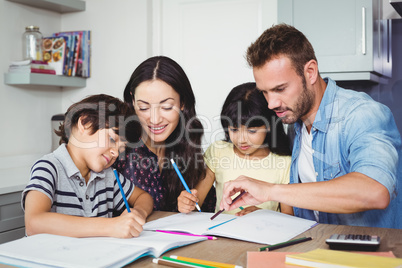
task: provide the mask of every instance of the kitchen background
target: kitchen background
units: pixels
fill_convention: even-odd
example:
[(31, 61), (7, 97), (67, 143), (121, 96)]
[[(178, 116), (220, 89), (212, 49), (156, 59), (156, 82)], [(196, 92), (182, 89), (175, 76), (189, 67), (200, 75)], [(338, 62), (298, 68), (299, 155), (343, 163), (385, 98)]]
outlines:
[[(165, 0), (85, 0), (85, 11), (61, 13), (6, 0), (0, 0), (0, 71), (5, 74), (11, 61), (20, 60), (22, 53), (21, 35), (27, 25), (38, 25), (44, 37), (59, 31), (92, 30), (91, 78), (86, 79), (86, 87), (63, 87), (32, 85), (5, 85), (3, 74), (0, 79), (0, 117), (1, 121), (0, 142), (0, 194), (10, 191), (17, 185), (24, 185), (29, 176), (29, 169), (35, 159), (51, 151), (52, 132), (51, 125), (51, 116), (62, 113), (73, 103), (88, 95), (102, 93), (122, 98), (124, 88), (135, 67), (148, 57), (161, 54), (172, 57), (183, 67), (189, 77), (196, 95), (197, 111), (203, 122), (206, 133), (204, 141), (205, 146), (222, 137), (218, 116), (225, 97), (234, 86), (247, 81), (253, 81), (252, 70), (248, 67), (244, 57), (246, 49), (265, 29), (278, 22), (278, 0)], [(390, 6), (386, 0), (380, 2), (384, 10), (379, 13), (383, 14), (389, 9), (394, 19), (390, 20), (392, 41), (392, 78), (380, 78), (380, 83), (366, 80), (340, 82), (343, 86), (368, 93), (376, 100), (385, 104), (393, 111), (400, 133), (402, 130), (402, 19)], [(314, 47), (325, 44), (333, 31), (345, 30), (339, 26), (349, 14), (343, 5), (347, 5), (351, 0), (327, 1), (336, 3), (346, 12), (336, 16), (339, 21), (333, 20), (329, 28), (323, 30), (320, 21), (312, 21), (320, 38), (312, 43)], [(334, 15), (334, 9), (318, 10), (309, 7), (302, 16), (311, 19), (315, 14)], [(373, 3), (378, 1), (355, 0), (356, 5), (362, 3)], [(60, 0), (61, 3), (70, 1)]]

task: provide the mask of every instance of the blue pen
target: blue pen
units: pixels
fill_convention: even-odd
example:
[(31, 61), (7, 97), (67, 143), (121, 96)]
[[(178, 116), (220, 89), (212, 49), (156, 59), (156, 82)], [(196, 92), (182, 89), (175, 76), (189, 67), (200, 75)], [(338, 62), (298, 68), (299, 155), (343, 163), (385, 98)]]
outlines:
[[(185, 188), (187, 192), (191, 194), (191, 192), (182, 175), (176, 164), (172, 158), (171, 161), (171, 162), (176, 172)], [(197, 208), (200, 213), (201, 211), (201, 210), (197, 202), (196, 204), (196, 208)]]
[(115, 169), (113, 170), (119, 187), (120, 189), (121, 194), (128, 212), (130, 213), (131, 211), (126, 197), (122, 186), (120, 181), (119, 178), (118, 172)]

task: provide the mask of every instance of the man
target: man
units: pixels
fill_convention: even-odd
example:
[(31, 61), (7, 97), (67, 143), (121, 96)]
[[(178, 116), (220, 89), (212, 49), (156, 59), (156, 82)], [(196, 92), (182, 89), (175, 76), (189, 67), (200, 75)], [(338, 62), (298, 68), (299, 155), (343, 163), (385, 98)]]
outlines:
[[(292, 26), (281, 24), (266, 30), (247, 50), (247, 61), (252, 66), (257, 88), (262, 91), (271, 109), (287, 124), (295, 123), (295, 136), (289, 185), (277, 185), (259, 181), (243, 176), (225, 184), (222, 201), (220, 205), (221, 209), (230, 210), (245, 204), (254, 205), (268, 201), (275, 201), (293, 206), (295, 216), (316, 220), (321, 223), (394, 228), (402, 228), (401, 167), (401, 139), (390, 110), (385, 106), (371, 99), (367, 94), (344, 89), (337, 86), (333, 80), (321, 78), (313, 48), (304, 35)], [(240, 191), (248, 191), (240, 200), (231, 205), (231, 196)]]

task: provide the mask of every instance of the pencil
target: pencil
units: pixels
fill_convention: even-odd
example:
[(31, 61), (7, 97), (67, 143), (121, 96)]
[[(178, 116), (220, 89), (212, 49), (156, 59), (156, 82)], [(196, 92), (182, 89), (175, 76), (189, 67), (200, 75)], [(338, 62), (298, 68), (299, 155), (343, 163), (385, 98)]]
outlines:
[[(232, 204), (233, 203), (243, 196), (246, 192), (247, 191), (243, 191), (243, 192), (239, 194), (236, 198), (232, 200)], [(217, 217), (220, 213), (221, 213), (226, 209), (222, 209), (220, 210), (211, 217), (210, 220), (212, 220)]]
[(113, 170), (119, 187), (121, 194), (125, 204), (126, 208), (129, 213), (131, 212), (130, 207), (129, 205), (126, 197), (122, 186), (119, 178), (118, 172), (115, 169)]
[(312, 237), (304, 237), (300, 238), (292, 240), (289, 241), (263, 247), (260, 248), (259, 251), (270, 251), (272, 250), (281, 248), (296, 244), (311, 240), (312, 240)]
[(186, 261), (177, 259), (175, 259), (165, 256), (163, 256), (162, 259), (168, 261), (170, 261), (182, 264), (190, 265), (200, 268), (198, 267), (211, 268), (217, 268), (214, 266), (212, 266), (199, 263)]
[(198, 259), (192, 258), (184, 257), (173, 255), (171, 255), (170, 258), (175, 259), (186, 261), (190, 262), (197, 263), (214, 266), (214, 267), (223, 268), (244, 268), (241, 266), (217, 262), (205, 260)]
[(218, 224), (211, 227), (207, 228), (207, 230), (210, 230), (214, 228), (224, 224), (231, 221), (236, 219), (237, 218), (233, 218), (231, 219), (230, 219), (224, 222)]
[(164, 265), (171, 267), (184, 268), (199, 268), (200, 266), (186, 264), (173, 261), (166, 260), (159, 258), (154, 258), (153, 261), (153, 263)]
[(217, 238), (213, 236), (203, 235), (192, 234), (188, 233), (178, 232), (169, 231), (161, 230), (155, 230), (155, 232), (159, 232), (171, 234), (180, 235), (189, 236), (204, 237), (208, 239), (209, 240), (216, 240)]
[[(185, 181), (181, 173), (173, 159), (171, 159), (171, 162), (177, 174), (185, 188), (188, 193), (192, 194), (191, 191)], [(200, 213), (201, 211), (201, 210), (197, 202), (196, 204), (196, 208), (197, 208)]]

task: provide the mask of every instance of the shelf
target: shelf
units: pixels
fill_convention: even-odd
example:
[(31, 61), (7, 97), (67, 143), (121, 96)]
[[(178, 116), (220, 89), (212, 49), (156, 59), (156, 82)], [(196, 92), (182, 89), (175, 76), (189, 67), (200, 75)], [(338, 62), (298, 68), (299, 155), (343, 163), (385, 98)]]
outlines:
[(48, 10), (53, 11), (60, 13), (67, 13), (72, 12), (85, 11), (85, 2), (81, 0), (6, 0), (8, 1), (22, 4), (34, 7)]
[(64, 87), (86, 87), (86, 78), (76, 77), (71, 77), (59, 75), (44, 74), (30, 73), (4, 73), (4, 80), (5, 84), (10, 85), (42, 85)]

